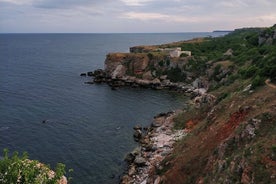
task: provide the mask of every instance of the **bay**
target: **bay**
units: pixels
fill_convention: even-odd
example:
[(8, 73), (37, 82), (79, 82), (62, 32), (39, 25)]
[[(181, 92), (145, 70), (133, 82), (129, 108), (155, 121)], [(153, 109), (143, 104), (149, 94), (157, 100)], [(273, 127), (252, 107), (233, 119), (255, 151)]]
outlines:
[[(92, 71), (99, 68), (103, 68), (105, 56), (110, 52), (128, 52), (130, 46), (159, 44), (189, 39), (201, 36), (216, 36), (223, 33), (153, 33), (151, 34), (0, 34), (0, 150), (7, 148), (11, 151), (28, 152), (31, 159), (37, 159), (54, 167), (57, 162), (63, 162), (69, 170), (70, 167), (75, 171), (71, 174), (73, 178), (72, 183), (84, 184), (89, 183), (116, 183), (124, 168), (124, 156), (136, 146), (132, 138), (132, 127), (138, 124), (145, 126), (149, 125), (155, 114), (185, 107), (186, 98), (181, 95), (166, 91), (157, 91), (141, 89), (134, 89), (124, 88), (113, 92), (107, 85), (87, 85), (83, 83), (89, 79), (78, 75), (82, 72)], [(42, 123), (45, 119), (46, 123)]]

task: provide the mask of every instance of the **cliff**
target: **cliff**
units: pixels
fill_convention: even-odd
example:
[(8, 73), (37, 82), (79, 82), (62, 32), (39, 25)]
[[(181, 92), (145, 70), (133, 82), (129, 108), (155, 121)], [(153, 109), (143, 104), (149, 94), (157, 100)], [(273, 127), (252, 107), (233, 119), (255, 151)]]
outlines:
[(192, 108), (175, 118), (176, 125), (181, 128), (189, 129), (189, 135), (175, 145), (174, 152), (168, 157), (163, 162), (155, 171), (151, 177), (153, 182), (158, 178), (159, 182), (168, 183), (246, 183), (275, 183), (276, 169), (275, 147), (276, 135), (275, 123), (276, 119), (276, 96), (275, 89), (268, 86), (259, 87), (256, 91), (251, 92), (247, 90), (248, 81), (244, 83), (236, 82), (224, 89), (220, 89), (213, 92), (214, 95), (219, 96), (227, 93), (227, 97), (213, 105), (204, 105), (199, 108)]
[[(105, 70), (108, 76), (112, 78), (121, 78), (124, 76), (134, 76), (141, 79), (152, 80), (156, 78), (163, 80), (162, 79), (166, 78), (174, 82), (186, 82), (186, 76), (190, 77), (189, 80), (195, 77), (184, 68), (193, 57), (183, 54), (178, 57), (172, 57), (170, 52), (172, 52), (179, 47), (181, 49), (181, 44), (196, 43), (200, 43), (205, 39), (201, 38), (202, 39), (195, 39), (187, 41), (177, 42), (169, 44), (150, 46), (136, 46), (130, 48), (130, 53), (111, 53), (107, 55), (105, 62)], [(183, 76), (176, 78), (178, 74)]]
[[(147, 129), (146, 135), (138, 134), (142, 151), (133, 155), (128, 174), (123, 179), (123, 183), (170, 183), (175, 184), (182, 183), (242, 183), (246, 184), (253, 183), (276, 183), (276, 93), (275, 89), (276, 75), (276, 25), (269, 28), (256, 28), (238, 29), (223, 37), (213, 38), (204, 38), (156, 46), (142, 46), (132, 47), (129, 53), (114, 53), (108, 54), (105, 63), (105, 70), (101, 72), (95, 78), (113, 85), (117, 83), (121, 86), (136, 83), (131, 87), (146, 86), (177, 90), (186, 94), (191, 92), (191, 105), (182, 112), (164, 118), (164, 128), (159, 129), (153, 125)], [(158, 138), (169, 126), (170, 134), (165, 134), (174, 136), (175, 131), (184, 132), (182, 140), (176, 140), (164, 153), (164, 145), (158, 148)], [(178, 57), (172, 57), (169, 52), (174, 48), (191, 52), (192, 56), (182, 55)], [(158, 158), (153, 161), (152, 158)]]
[[(244, 29), (234, 32), (218, 41), (215, 41), (213, 47), (226, 41), (227, 45), (218, 45), (218, 47), (230, 48), (223, 53), (222, 49), (219, 55), (210, 57), (206, 63), (206, 70), (204, 75), (208, 77), (209, 87), (209, 94), (216, 96), (216, 102), (210, 103), (204, 100), (198, 105), (191, 106), (182, 113), (174, 118), (175, 129), (184, 129), (188, 134), (180, 141), (175, 144), (173, 152), (164, 159), (151, 173), (147, 180), (148, 183), (170, 183), (174, 184), (193, 183), (241, 183), (245, 184), (254, 183), (276, 183), (276, 177), (276, 96), (275, 85), (265, 78), (274, 79), (275, 83), (276, 49), (274, 35), (276, 31), (275, 26), (267, 29)], [(206, 49), (204, 43), (199, 47)], [(261, 37), (262, 42), (259, 41)]]

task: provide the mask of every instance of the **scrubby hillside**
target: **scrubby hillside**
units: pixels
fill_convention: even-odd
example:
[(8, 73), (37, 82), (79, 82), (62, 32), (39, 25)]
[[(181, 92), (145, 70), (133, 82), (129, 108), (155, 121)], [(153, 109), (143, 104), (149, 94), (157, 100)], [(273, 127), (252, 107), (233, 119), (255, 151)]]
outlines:
[[(184, 139), (176, 143), (172, 152), (168, 152), (166, 158), (150, 167), (150, 173), (145, 173), (144, 182), (151, 183), (187, 184), (194, 183), (242, 183), (246, 184), (253, 183), (276, 183), (276, 25), (269, 28), (250, 28), (238, 29), (223, 37), (194, 39), (190, 41), (182, 41), (169, 44), (153, 46), (142, 46), (132, 47), (129, 53), (113, 53), (108, 55), (105, 62), (106, 66), (104, 70), (94, 72), (96, 82), (106, 82), (113, 86), (150, 87), (156, 89), (169, 89), (188, 94), (194, 103), (174, 118), (174, 128), (187, 133)], [(125, 184), (133, 178), (139, 178), (140, 166), (132, 172), (131, 167)], [(173, 55), (185, 51), (190, 54)], [(145, 159), (147, 154), (142, 155)]]
[[(211, 90), (233, 83), (237, 79), (251, 79), (253, 88), (264, 84), (265, 79), (269, 78), (272, 82), (276, 82), (276, 66), (275, 62), (276, 52), (276, 26), (269, 28), (255, 28), (239, 29), (223, 37), (211, 38), (203, 38), (186, 41), (177, 42), (169, 44), (150, 46), (138, 46), (130, 48), (131, 53), (111, 53), (107, 55), (105, 63), (106, 78), (119, 79), (123, 79), (127, 76), (131, 76), (137, 79), (145, 80), (144, 83), (149, 83), (154, 80), (154, 85), (165, 86), (171, 82), (181, 82), (186, 84), (190, 84), (199, 78), (204, 87), (208, 87)], [(172, 53), (182, 52), (183, 50), (191, 53), (191, 55), (184, 54), (180, 54), (173, 58)], [(176, 51), (180, 48), (182, 51)]]
[(186, 129), (190, 134), (176, 144), (173, 153), (164, 160), (161, 165), (152, 172), (152, 181), (157, 181), (161, 183), (249, 183), (276, 183), (276, 91), (274, 83), (276, 79), (276, 25), (270, 28), (255, 29), (239, 29), (224, 37), (216, 38), (207, 38), (203, 43), (196, 43), (182, 44), (181, 47), (186, 50), (192, 50), (194, 57), (190, 59), (191, 65), (185, 69), (198, 70), (197, 75), (208, 79), (209, 85), (209, 93), (217, 97), (216, 101), (212, 102), (207, 101), (200, 104), (192, 106), (184, 112), (175, 118), (175, 129)]

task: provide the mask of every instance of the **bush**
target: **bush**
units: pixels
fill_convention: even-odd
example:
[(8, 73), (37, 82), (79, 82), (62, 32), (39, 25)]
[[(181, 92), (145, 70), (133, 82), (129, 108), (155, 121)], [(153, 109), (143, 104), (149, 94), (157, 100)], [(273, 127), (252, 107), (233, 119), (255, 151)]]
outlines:
[(216, 105), (218, 103), (229, 96), (229, 93), (223, 93), (219, 95), (216, 101)]
[(255, 76), (258, 70), (258, 67), (254, 66), (256, 65), (251, 65), (253, 66), (249, 66), (248, 68), (241, 68), (239, 71), (240, 75), (241, 73), (242, 78), (246, 79), (254, 76), (254, 74)]
[(4, 149), (3, 159), (1, 160), (0, 161), (0, 183), (3, 184), (24, 183), (37, 184), (41, 183), (46, 184), (56, 184), (61, 178), (65, 173), (65, 165), (61, 163), (57, 164), (55, 171), (54, 170), (55, 174), (56, 175), (52, 176), (49, 174), (51, 170), (46, 166), (42, 164), (35, 160), (29, 160), (26, 152), (21, 156), (17, 153), (19, 152), (14, 152), (10, 158), (8, 155), (8, 150)]
[(166, 65), (169, 66), (170, 66), (170, 60), (168, 58), (166, 61)]
[(188, 54), (184, 53), (183, 53), (179, 56), (181, 57), (185, 57), (190, 56)]
[(150, 61), (151, 60), (152, 60), (154, 56), (153, 55), (152, 53), (148, 53), (147, 55)]
[(223, 65), (219, 64), (217, 65), (216, 65), (214, 69), (213, 76), (211, 77), (213, 77), (215, 81), (219, 81), (221, 79), (217, 78), (217, 75), (219, 75), (221, 71), (222, 66)]
[(253, 80), (252, 83), (252, 88), (254, 89), (259, 86), (263, 85), (264, 81), (258, 74)]
[(186, 77), (186, 74), (182, 72), (180, 68), (178, 67), (174, 68), (173, 68), (167, 71), (167, 77), (173, 82), (180, 82), (185, 81)]
[(164, 61), (162, 60), (158, 62), (159, 66), (162, 67), (164, 66)]

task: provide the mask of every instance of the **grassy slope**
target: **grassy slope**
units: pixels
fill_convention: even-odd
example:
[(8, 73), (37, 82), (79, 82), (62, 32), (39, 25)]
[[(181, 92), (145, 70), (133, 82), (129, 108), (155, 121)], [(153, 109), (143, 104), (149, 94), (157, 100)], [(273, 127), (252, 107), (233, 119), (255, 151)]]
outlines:
[[(197, 59), (210, 63), (214, 69), (218, 62), (227, 60), (228, 65), (230, 60), (233, 70), (225, 77), (227, 82), (222, 83), (213, 74), (209, 79), (214, 86), (211, 93), (219, 98), (215, 104), (204, 104), (199, 108), (192, 108), (175, 119), (177, 128), (189, 128), (190, 132), (188, 136), (181, 141), (177, 143), (174, 152), (171, 156), (164, 160), (163, 166), (157, 169), (156, 173), (161, 176), (163, 183), (272, 183), (276, 183), (276, 89), (263, 84), (266, 78), (270, 78), (275, 81), (276, 72), (274, 72), (276, 64), (275, 45), (258, 45), (258, 36), (267, 30), (252, 29), (248, 30), (239, 30), (226, 37), (222, 38), (211, 39), (201, 44), (182, 45), (185, 49), (197, 54)], [(223, 56), (223, 53), (229, 48), (233, 49), (233, 56)], [(243, 91), (248, 85), (253, 83), (254, 92)], [(221, 71), (218, 68), (218, 75)]]

